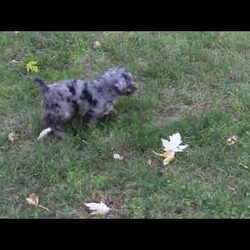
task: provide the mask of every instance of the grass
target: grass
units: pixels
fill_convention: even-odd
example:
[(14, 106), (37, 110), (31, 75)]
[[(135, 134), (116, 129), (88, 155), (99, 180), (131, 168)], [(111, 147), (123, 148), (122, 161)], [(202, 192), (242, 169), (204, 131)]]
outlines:
[[(84, 208), (84, 202), (105, 202), (111, 209), (106, 218), (250, 218), (250, 191), (249, 187), (250, 171), (250, 118), (249, 114), (250, 102), (250, 73), (249, 32), (19, 32), (1, 32), (0, 37), (0, 203), (0, 218), (89, 218), (89, 214)], [(95, 127), (77, 123), (75, 120), (66, 125), (67, 135), (61, 140), (47, 138), (38, 142), (40, 111), (40, 98), (38, 89), (33, 80), (35, 73), (26, 73), (25, 64), (30, 61), (37, 61), (40, 70), (38, 75), (50, 82), (73, 77), (92, 79), (112, 66), (124, 66), (132, 72), (141, 90), (135, 96), (121, 98), (117, 105), (119, 116), (115, 119), (103, 121)], [(164, 168), (161, 158), (154, 155), (152, 151), (161, 152), (161, 140), (176, 132), (180, 132), (185, 143), (190, 145), (185, 152), (177, 154), (175, 161)], [(49, 211), (29, 205), (25, 200), (32, 192), (39, 195), (41, 204), (47, 207)], [(22, 137), (16, 142), (10, 142), (7, 135), (14, 130), (20, 131)], [(232, 135), (237, 135), (240, 139), (234, 146), (226, 146), (226, 139)], [(113, 156), (114, 152), (124, 156), (124, 161), (114, 161)], [(102, 47), (98, 50), (92, 50), (93, 41), (100, 41)], [(153, 164), (148, 164), (149, 158)]]

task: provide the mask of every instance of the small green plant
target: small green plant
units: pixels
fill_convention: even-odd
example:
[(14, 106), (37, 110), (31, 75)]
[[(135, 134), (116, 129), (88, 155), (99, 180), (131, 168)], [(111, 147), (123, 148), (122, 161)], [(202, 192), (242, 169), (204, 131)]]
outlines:
[(39, 72), (39, 67), (38, 69), (37, 62), (35, 61), (31, 61), (26, 64), (26, 69), (27, 73), (31, 72), (35, 72), (35, 73)]

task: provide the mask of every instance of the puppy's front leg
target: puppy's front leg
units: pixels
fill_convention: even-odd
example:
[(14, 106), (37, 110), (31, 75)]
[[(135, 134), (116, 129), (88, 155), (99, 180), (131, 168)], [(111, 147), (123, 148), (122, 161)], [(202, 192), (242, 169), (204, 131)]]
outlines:
[(57, 129), (52, 130), (52, 134), (58, 138), (62, 138), (64, 136), (65, 132), (59, 127), (55, 128)]
[(106, 112), (104, 112), (103, 117), (104, 118), (112, 117), (110, 118), (112, 118), (117, 116), (118, 114), (117, 110), (115, 109), (113, 105), (111, 106), (107, 106), (106, 108)]
[(113, 109), (109, 111), (110, 112), (106, 114), (106, 116), (110, 116), (115, 117), (118, 115), (118, 111), (115, 109)]
[(58, 137), (62, 137), (64, 133), (62, 127), (61, 127), (63, 122), (67, 120), (67, 116), (62, 113), (58, 112), (52, 112), (51, 109), (49, 113), (44, 113), (42, 119), (42, 129), (45, 129), (50, 127), (52, 130), (50, 134), (55, 136)]

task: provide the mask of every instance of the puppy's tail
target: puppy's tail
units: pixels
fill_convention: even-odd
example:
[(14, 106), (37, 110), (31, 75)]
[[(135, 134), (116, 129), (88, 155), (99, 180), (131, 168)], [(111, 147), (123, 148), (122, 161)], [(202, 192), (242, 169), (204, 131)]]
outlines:
[(46, 83), (43, 79), (37, 77), (33, 80), (36, 82), (43, 92), (47, 91), (49, 89)]

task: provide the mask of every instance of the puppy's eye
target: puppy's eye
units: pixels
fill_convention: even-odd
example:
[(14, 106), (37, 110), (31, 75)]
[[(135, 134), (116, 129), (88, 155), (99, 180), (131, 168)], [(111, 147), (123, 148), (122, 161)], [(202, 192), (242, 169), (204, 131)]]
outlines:
[(126, 81), (127, 81), (131, 80), (131, 76), (127, 73), (123, 73), (122, 75)]
[(123, 77), (124, 77), (126, 81), (128, 78), (127, 74), (123, 73), (122, 76)]

